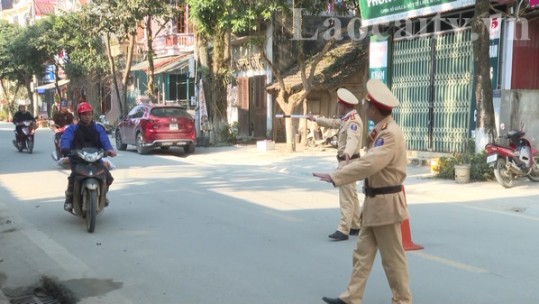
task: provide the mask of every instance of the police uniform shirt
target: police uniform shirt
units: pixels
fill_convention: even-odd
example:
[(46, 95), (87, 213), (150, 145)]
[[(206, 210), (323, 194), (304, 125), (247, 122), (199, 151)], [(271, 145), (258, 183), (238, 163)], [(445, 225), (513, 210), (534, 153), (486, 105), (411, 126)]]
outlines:
[(362, 122), (356, 110), (352, 110), (341, 119), (316, 118), (316, 123), (323, 127), (335, 128), (339, 128), (338, 135), (338, 147), (337, 155), (342, 157), (346, 153), (351, 157), (356, 154), (359, 154), (361, 143), (361, 139), (363, 127)]
[[(390, 115), (378, 123), (370, 134), (369, 144), (369, 148), (366, 154), (356, 161), (345, 166), (339, 170), (330, 174), (335, 186), (337, 186), (368, 178), (369, 187), (375, 188), (400, 185), (404, 182), (406, 175), (407, 158), (404, 138), (402, 130), (396, 123)], [(366, 227), (371, 226), (377, 226), (397, 223), (409, 217), (408, 216), (404, 194), (402, 191), (397, 193), (377, 195), (374, 197), (366, 197), (363, 207), (361, 217), (361, 225)]]

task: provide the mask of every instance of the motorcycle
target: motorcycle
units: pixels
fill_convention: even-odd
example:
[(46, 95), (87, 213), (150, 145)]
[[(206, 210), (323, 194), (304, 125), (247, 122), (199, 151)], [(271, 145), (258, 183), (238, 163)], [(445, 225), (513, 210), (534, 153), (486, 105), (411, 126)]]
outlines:
[(96, 224), (96, 216), (102, 212), (106, 205), (106, 175), (104, 167), (104, 162), (100, 161), (104, 156), (106, 152), (101, 149), (91, 148), (84, 148), (80, 150), (72, 150), (70, 155), (79, 160), (75, 166), (74, 171), (73, 200), (73, 210), (72, 214), (85, 219), (88, 233), (94, 233)]
[[(512, 188), (514, 179), (526, 176), (533, 182), (539, 182), (539, 151), (533, 148), (530, 141), (524, 137), (523, 123), (520, 130), (511, 130), (503, 137), (509, 141), (509, 145), (506, 146), (495, 143), (490, 143), (485, 146), (485, 150), (487, 154), (487, 163), (493, 168), (495, 177), (499, 184), (506, 188)], [(505, 129), (502, 124), (501, 129)]]
[(21, 130), (21, 134), (18, 134), (16, 129), (15, 132), (15, 140), (12, 142), (19, 152), (22, 152), (23, 149), (27, 149), (28, 153), (32, 154), (34, 145), (34, 136), (36, 125), (34, 121), (28, 120), (24, 120), (26, 121), (19, 122), (14, 125), (18, 126), (22, 126)]
[(102, 125), (105, 130), (107, 134), (112, 134), (114, 127), (107, 119), (105, 115), (100, 115), (98, 121), (95, 122), (101, 125)]

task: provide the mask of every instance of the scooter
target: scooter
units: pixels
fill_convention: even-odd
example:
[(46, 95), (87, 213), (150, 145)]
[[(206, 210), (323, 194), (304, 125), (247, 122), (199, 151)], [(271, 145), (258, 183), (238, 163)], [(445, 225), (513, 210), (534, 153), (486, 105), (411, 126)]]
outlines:
[(18, 126), (22, 126), (21, 130), (21, 134), (18, 134), (16, 129), (15, 132), (15, 140), (12, 142), (19, 152), (22, 152), (23, 149), (27, 149), (28, 153), (32, 154), (34, 145), (34, 134), (36, 127), (35, 122), (30, 120), (24, 120), (26, 121), (19, 122), (14, 125)]
[[(485, 146), (485, 150), (487, 154), (487, 163), (493, 168), (495, 177), (499, 184), (506, 188), (512, 188), (514, 179), (526, 176), (533, 182), (539, 182), (539, 151), (533, 148), (530, 141), (524, 137), (523, 124), (521, 124), (521, 130), (511, 130), (502, 138), (509, 139), (509, 147), (495, 143), (490, 143)], [(504, 129), (503, 123), (500, 129)]]
[(107, 119), (105, 115), (100, 115), (98, 121), (95, 122), (101, 125), (102, 125), (105, 130), (107, 134), (112, 134), (114, 127)]
[(84, 148), (80, 150), (72, 150), (71, 154), (77, 161), (74, 170), (73, 203), (73, 210), (72, 214), (85, 219), (88, 233), (94, 233), (96, 224), (96, 216), (102, 212), (106, 206), (106, 174), (104, 164), (101, 160), (106, 153), (102, 149), (90, 148)]

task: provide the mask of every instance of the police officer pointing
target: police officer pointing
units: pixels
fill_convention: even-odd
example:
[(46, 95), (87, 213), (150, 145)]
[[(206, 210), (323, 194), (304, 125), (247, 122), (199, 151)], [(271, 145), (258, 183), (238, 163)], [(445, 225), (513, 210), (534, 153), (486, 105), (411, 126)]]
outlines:
[[(349, 163), (356, 161), (360, 156), (360, 150), (362, 142), (363, 124), (355, 108), (359, 102), (357, 98), (349, 91), (343, 88), (337, 89), (337, 113), (340, 119), (322, 118), (316, 118), (311, 115), (307, 116), (309, 120), (314, 121), (320, 126), (335, 129), (339, 129), (338, 134), (338, 149), (337, 154), (338, 166), (337, 170), (339, 170)], [(340, 216), (340, 221), (336, 231), (328, 236), (337, 241), (349, 239), (349, 234), (357, 236), (360, 226), (359, 221), (360, 205), (356, 188), (356, 181), (339, 186)]]
[(312, 173), (323, 181), (332, 182), (336, 187), (358, 180), (365, 179), (365, 190), (366, 196), (361, 215), (361, 229), (353, 255), (353, 270), (346, 290), (337, 298), (322, 297), (324, 302), (332, 304), (358, 304), (362, 301), (367, 280), (378, 250), (380, 251), (383, 266), (392, 294), (392, 304), (407, 304), (412, 303), (408, 280), (407, 262), (402, 242), (401, 229), (401, 222), (409, 217), (402, 187), (406, 175), (407, 155), (403, 132), (393, 119), (391, 114), (394, 107), (398, 106), (399, 102), (385, 84), (378, 80), (368, 80), (367, 85), (367, 96), (363, 101), (366, 105), (367, 117), (375, 122), (375, 126), (368, 139), (368, 152), (358, 160), (330, 174), (322, 173)]

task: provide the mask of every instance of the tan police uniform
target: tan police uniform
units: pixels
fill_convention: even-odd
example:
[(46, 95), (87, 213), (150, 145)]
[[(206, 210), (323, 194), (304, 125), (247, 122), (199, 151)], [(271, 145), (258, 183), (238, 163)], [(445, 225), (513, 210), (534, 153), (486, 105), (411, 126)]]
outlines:
[[(323, 127), (338, 129), (338, 145), (337, 152), (338, 166), (337, 171), (346, 165), (345, 154), (350, 156), (350, 163), (357, 161), (360, 156), (360, 152), (362, 141), (363, 123), (355, 109), (348, 113), (341, 119), (316, 118), (316, 123)], [(360, 229), (360, 223), (359, 221), (361, 205), (360, 204), (355, 181), (339, 186), (340, 219), (337, 230), (346, 235), (349, 234), (350, 229)], [(356, 106), (359, 102), (355, 96), (347, 90), (342, 88), (337, 91), (338, 98), (338, 102), (344, 102)]]
[[(370, 134), (368, 152), (355, 162), (330, 175), (336, 187), (358, 180), (365, 179), (365, 189), (366, 195), (361, 215), (361, 229), (353, 255), (353, 271), (346, 291), (341, 294), (339, 298), (346, 303), (360, 303), (363, 297), (365, 286), (378, 249), (380, 253), (382, 262), (392, 293), (392, 303), (412, 303), (409, 287), (406, 256), (402, 245), (401, 222), (408, 217), (408, 213), (402, 186), (406, 176), (407, 159), (405, 141), (402, 131), (390, 114), (375, 126)], [(399, 105), (398, 101), (387, 87), (381, 82), (377, 80), (368, 80), (367, 85), (368, 96), (371, 105), (380, 108), (390, 109)]]

